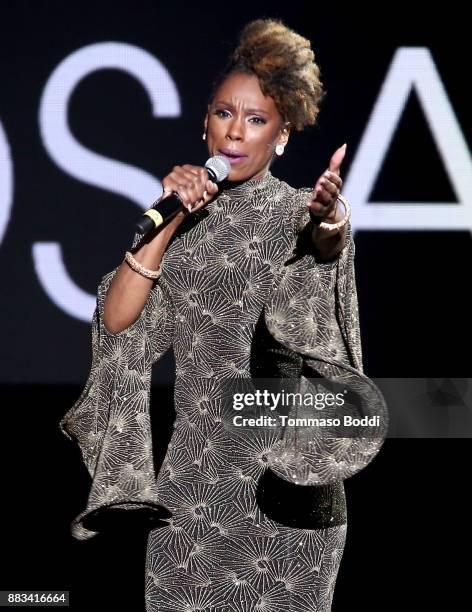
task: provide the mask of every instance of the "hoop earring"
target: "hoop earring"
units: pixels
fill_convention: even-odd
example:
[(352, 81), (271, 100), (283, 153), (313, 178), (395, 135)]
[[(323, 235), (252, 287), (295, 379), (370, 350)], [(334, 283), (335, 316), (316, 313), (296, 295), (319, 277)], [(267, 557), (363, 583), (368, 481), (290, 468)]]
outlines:
[(278, 156), (281, 156), (283, 154), (284, 150), (284, 145), (280, 144), (278, 144), (275, 149), (275, 151)]

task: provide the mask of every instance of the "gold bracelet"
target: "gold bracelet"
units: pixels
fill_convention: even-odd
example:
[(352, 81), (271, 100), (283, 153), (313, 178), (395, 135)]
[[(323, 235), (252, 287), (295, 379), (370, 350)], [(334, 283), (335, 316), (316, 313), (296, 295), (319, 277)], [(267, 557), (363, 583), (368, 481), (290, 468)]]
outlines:
[(345, 209), (345, 213), (343, 218), (339, 222), (335, 223), (329, 223), (324, 221), (320, 223), (316, 226), (323, 231), (332, 231), (337, 230), (344, 226), (350, 218), (351, 213), (351, 209), (348, 200), (339, 194), (338, 198), (343, 204)]
[(145, 277), (152, 279), (156, 279), (160, 277), (162, 271), (160, 264), (157, 270), (153, 270), (146, 268), (140, 263), (132, 256), (131, 252), (127, 251), (125, 254), (125, 260), (133, 270)]

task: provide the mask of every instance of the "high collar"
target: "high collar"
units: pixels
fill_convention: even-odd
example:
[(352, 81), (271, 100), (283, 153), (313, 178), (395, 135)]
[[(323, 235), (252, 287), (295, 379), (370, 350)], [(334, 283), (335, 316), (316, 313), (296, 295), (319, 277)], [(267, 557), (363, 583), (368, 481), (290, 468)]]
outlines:
[(226, 180), (220, 183), (221, 189), (221, 193), (229, 196), (246, 197), (253, 195), (253, 194), (263, 190), (272, 185), (279, 180), (275, 178), (269, 170), (263, 177), (258, 179), (252, 179), (236, 182), (231, 182)]

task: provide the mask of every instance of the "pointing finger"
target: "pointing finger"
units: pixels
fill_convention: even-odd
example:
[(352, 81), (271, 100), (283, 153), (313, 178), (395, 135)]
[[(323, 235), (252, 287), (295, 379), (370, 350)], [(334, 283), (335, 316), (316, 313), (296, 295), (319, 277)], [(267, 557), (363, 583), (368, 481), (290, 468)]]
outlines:
[(346, 143), (337, 149), (331, 158), (329, 165), (329, 170), (334, 173), (338, 175), (340, 174), (340, 167), (343, 160), (346, 152), (347, 145)]

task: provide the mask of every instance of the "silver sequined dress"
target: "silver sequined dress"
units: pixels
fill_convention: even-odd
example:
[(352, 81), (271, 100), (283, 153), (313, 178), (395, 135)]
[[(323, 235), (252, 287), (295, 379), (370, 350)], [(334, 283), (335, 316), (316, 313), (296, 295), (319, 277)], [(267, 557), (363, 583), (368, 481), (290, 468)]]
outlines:
[[(378, 451), (382, 441), (338, 449), (320, 447), (321, 466), (336, 485), (319, 496), (321, 528), (306, 528), (289, 521), (297, 513), (296, 495), (275, 489), (274, 501), (289, 504), (284, 513), (270, 512), (271, 500), (260, 496), (261, 483), (267, 473), (267, 455), (275, 436), (267, 427), (254, 436), (236, 436), (224, 426), (221, 393), (228, 381), (253, 376), (258, 365), (273, 362), (296, 373), (304, 361), (328, 376), (343, 371), (363, 379), (353, 259), (354, 249), (350, 228), (346, 246), (335, 262), (321, 263), (300, 245), (300, 236), (309, 219), (305, 203), (312, 188), (295, 189), (269, 173), (261, 180), (251, 180), (223, 190), (209, 205), (183, 222), (164, 254), (161, 274), (139, 319), (124, 331), (113, 335), (103, 325), (103, 300), (117, 268), (102, 279), (92, 326), (93, 362), (83, 394), (60, 422), (61, 430), (79, 445), (92, 480), (87, 506), (72, 523), (72, 534), (78, 539), (88, 539), (100, 531), (90, 519), (110, 515), (115, 510), (157, 510), (164, 505), (173, 516), (149, 531), (145, 579), (146, 611), (181, 612), (200, 610), (207, 612), (329, 612), (345, 541), (346, 521), (342, 480), (366, 465)], [(158, 475), (154, 473), (149, 409), (151, 368), (172, 345), (176, 364), (174, 431)], [(153, 414), (153, 425), (158, 422), (159, 414)]]
[(173, 513), (168, 526), (154, 529), (149, 535), (146, 568), (146, 599), (149, 612), (196, 610), (247, 612), (257, 610), (274, 611), (326, 611), (330, 609), (334, 585), (344, 546), (346, 524), (318, 530), (290, 528), (268, 518), (260, 509), (256, 500), (256, 487), (266, 467), (264, 454), (273, 442), (270, 430), (262, 430), (258, 436), (232, 438), (222, 426), (219, 384), (222, 380), (251, 374), (251, 353), (256, 325), (270, 293), (275, 273), (282, 264), (294, 235), (295, 217), (291, 218), (277, 179), (268, 176), (259, 186), (255, 180), (229, 190), (208, 206), (210, 214), (172, 243), (163, 260), (163, 277), (173, 301), (176, 321), (173, 344), (177, 370), (175, 393), (175, 429), (157, 481), (158, 496)]

